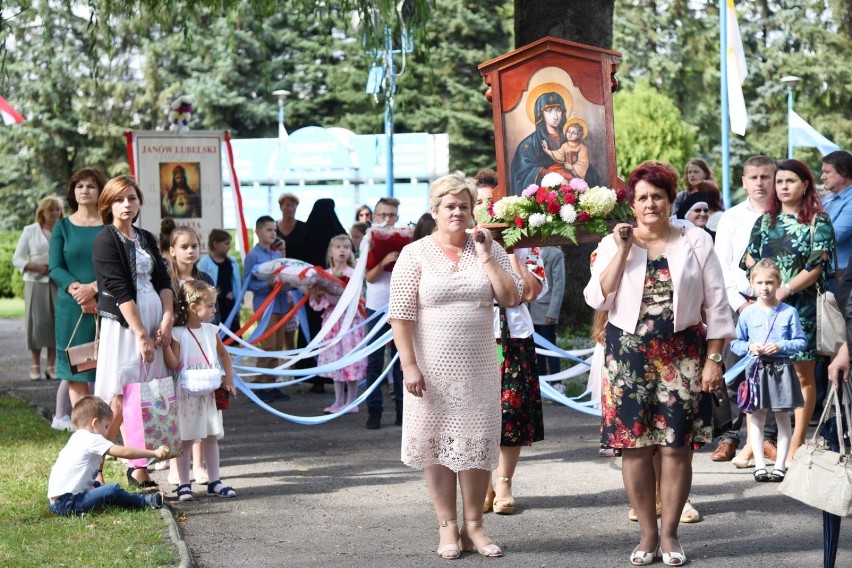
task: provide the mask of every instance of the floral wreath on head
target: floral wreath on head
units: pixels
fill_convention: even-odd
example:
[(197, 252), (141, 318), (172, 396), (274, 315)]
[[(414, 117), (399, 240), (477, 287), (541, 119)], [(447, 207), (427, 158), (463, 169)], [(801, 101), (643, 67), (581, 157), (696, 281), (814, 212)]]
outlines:
[(169, 122), (169, 130), (175, 132), (189, 131), (189, 122), (192, 116), (193, 109), (192, 100), (188, 95), (182, 95), (173, 101), (169, 106), (168, 118)]
[(608, 232), (607, 222), (627, 220), (632, 217), (632, 212), (625, 199), (624, 189), (616, 190), (601, 186), (591, 187), (580, 177), (567, 181), (560, 174), (551, 172), (544, 176), (540, 185), (532, 184), (523, 190), (521, 196), (508, 196), (489, 204), (487, 208), (480, 211), (479, 222), (485, 223), (502, 222), (511, 225), (502, 232), (504, 246), (512, 246), (524, 237), (537, 236), (544, 238), (555, 235), (559, 235), (576, 243), (576, 232), (580, 227), (589, 232), (603, 235)]

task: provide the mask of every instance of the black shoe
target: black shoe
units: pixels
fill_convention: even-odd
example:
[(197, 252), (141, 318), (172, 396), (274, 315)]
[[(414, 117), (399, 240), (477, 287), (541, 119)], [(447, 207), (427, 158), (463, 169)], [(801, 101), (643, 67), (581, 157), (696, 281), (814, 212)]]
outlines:
[(290, 396), (282, 391), (279, 387), (274, 389), (271, 389), (266, 392), (270, 392), (272, 399), (283, 400), (289, 400)]
[(402, 412), (397, 412), (396, 414), (396, 418), (395, 425), (400, 427), (403, 423), (403, 416)]
[(141, 482), (135, 479), (132, 475), (135, 469), (148, 469), (144, 467), (136, 468), (132, 467), (128, 467), (126, 473), (128, 484), (132, 487), (138, 487), (144, 489), (158, 488), (158, 484), (152, 480), (148, 480)]
[(272, 403), (275, 397), (268, 389), (261, 390), (255, 391), (257, 397), (263, 402), (267, 404)]
[(377, 414), (371, 413), (368, 418), (366, 422), (366, 429), (381, 429), (381, 414)]

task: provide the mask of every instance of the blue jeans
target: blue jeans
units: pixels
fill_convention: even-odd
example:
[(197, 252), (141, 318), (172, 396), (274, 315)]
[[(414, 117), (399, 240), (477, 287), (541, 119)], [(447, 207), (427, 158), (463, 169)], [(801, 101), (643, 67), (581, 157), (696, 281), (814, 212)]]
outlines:
[[(368, 356), (366, 375), (366, 382), (369, 387), (375, 382), (385, 369), (385, 345)], [(396, 412), (402, 412), (403, 400), (403, 380), (401, 368), (397, 361), (391, 372), (393, 379)], [(365, 401), (369, 414), (382, 414), (384, 395), (380, 385), (370, 393)], [(379, 337), (391, 328), (386, 322), (375, 337)], [(367, 324), (366, 334), (372, 330), (377, 320), (373, 320)], [(390, 356), (393, 357), (396, 353), (396, 346), (391, 341), (390, 346)], [(368, 308), (366, 310), (368, 318), (376, 312)]]
[(117, 483), (103, 485), (77, 494), (67, 493), (57, 498), (54, 503), (49, 503), (49, 508), (55, 515), (72, 515), (85, 513), (104, 506), (111, 506), (128, 509), (143, 509), (151, 506), (152, 495), (140, 495), (127, 492)]

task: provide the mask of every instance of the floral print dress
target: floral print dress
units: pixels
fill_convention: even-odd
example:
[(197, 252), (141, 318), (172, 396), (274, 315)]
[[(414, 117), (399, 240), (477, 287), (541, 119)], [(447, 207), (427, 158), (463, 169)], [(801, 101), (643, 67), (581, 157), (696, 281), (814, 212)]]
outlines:
[(605, 334), (605, 362), (602, 379), (602, 408), (601, 441), (604, 446), (615, 448), (633, 448), (661, 445), (675, 447), (691, 446), (694, 450), (712, 439), (712, 410), (709, 399), (701, 395), (701, 374), (706, 348), (704, 324), (697, 324), (679, 332), (674, 332), (673, 287), (667, 259), (664, 255), (647, 263), (642, 303), (635, 333), (628, 333), (608, 323)]
[[(780, 269), (782, 282), (786, 283), (803, 270), (810, 271), (821, 265), (823, 271), (817, 283), (822, 287), (826, 287), (827, 275), (834, 273), (835, 240), (833, 226), (825, 213), (816, 214), (813, 225), (813, 238), (811, 234), (811, 225), (800, 223), (796, 216), (779, 212), (776, 221), (773, 226), (770, 214), (764, 214), (754, 224), (745, 254), (750, 256), (756, 262), (764, 257), (774, 260)], [(787, 297), (784, 302), (796, 308), (807, 340), (807, 345), (803, 351), (793, 354), (790, 358), (795, 361), (816, 360), (816, 310), (817, 288), (816, 284)], [(745, 255), (740, 266), (747, 270)]]

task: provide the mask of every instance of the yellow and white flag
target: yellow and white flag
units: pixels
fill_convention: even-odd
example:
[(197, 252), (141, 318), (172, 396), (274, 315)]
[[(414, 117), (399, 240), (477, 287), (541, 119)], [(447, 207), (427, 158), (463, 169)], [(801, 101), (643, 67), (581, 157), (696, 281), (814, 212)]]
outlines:
[(727, 0), (727, 19), (726, 23), (727, 33), (727, 88), (730, 124), (731, 131), (741, 136), (745, 135), (748, 117), (742, 89), (742, 85), (748, 75), (742, 40), (737, 20), (734, 0)]

